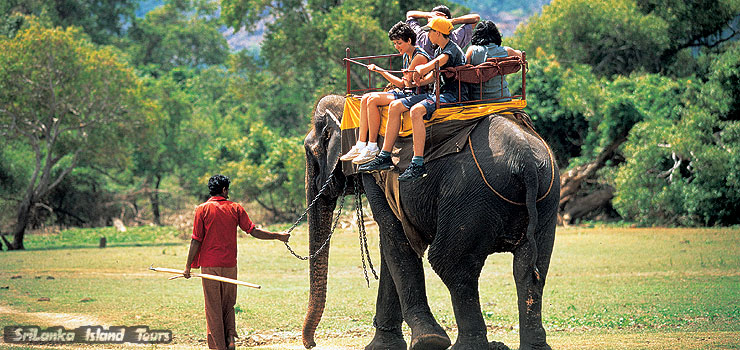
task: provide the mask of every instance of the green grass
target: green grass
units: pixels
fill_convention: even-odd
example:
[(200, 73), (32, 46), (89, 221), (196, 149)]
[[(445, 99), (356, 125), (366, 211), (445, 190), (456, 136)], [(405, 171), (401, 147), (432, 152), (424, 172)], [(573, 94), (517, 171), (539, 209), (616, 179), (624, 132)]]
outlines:
[[(559, 228), (545, 292), (543, 317), (550, 344), (558, 349), (740, 349), (740, 229)], [(99, 249), (96, 241), (70, 237), (95, 237), (103, 232), (81, 230), (73, 234), (65, 231), (59, 237), (70, 245), (90, 248), (63, 248), (65, 243), (29, 236), (28, 248), (52, 247), (57, 249), (0, 253), (0, 288), (0, 306), (14, 311), (0, 314), (0, 326), (15, 324), (60, 325), (53, 320), (44, 323), (38, 312), (88, 315), (107, 325), (147, 325), (152, 329), (171, 329), (175, 337), (173, 348), (203, 347), (205, 325), (201, 287), (198, 280), (167, 280), (167, 275), (146, 271), (149, 265), (183, 268), (189, 242), (169, 237), (165, 228), (155, 233), (133, 234), (119, 240), (113, 231), (103, 231), (111, 247)], [(299, 349), (301, 328), (308, 296), (308, 268), (306, 263), (290, 256), (281, 242), (239, 238), (239, 279), (262, 285), (262, 290), (239, 287), (237, 325), (244, 346), (264, 344), (259, 349)], [(356, 231), (338, 231), (332, 241), (327, 306), (316, 337), (320, 348), (362, 348), (371, 338), (377, 282), (371, 280), (370, 289), (365, 284)], [(490, 256), (483, 271), (480, 286), (484, 316), (489, 327), (489, 340), (502, 340), (515, 349), (518, 343), (518, 323), (510, 253)], [(432, 312), (455, 340), (456, 327), (447, 289), (427, 264), (427, 288)], [(301, 254), (306, 254), (307, 231), (304, 225), (292, 233), (291, 246)], [(367, 227), (373, 262), (379, 266), (377, 226)], [(37, 301), (46, 296), (51, 301)], [(84, 297), (93, 301), (81, 302)]]
[(57, 233), (47, 234), (27, 234), (24, 238), (24, 245), (27, 250), (70, 248), (98, 247), (101, 237), (106, 237), (106, 243), (109, 247), (152, 245), (157, 245), (167, 243), (181, 243), (183, 234), (172, 227), (166, 226), (159, 227), (155, 226), (128, 227), (126, 232), (119, 232), (113, 227), (86, 229), (81, 228), (69, 229)]

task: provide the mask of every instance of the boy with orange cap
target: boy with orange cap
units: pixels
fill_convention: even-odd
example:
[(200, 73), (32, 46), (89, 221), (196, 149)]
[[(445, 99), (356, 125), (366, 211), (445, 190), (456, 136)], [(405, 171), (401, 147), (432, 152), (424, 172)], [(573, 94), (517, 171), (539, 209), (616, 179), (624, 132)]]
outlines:
[[(399, 177), (398, 181), (407, 181), (426, 176), (423, 158), (426, 132), (423, 120), (429, 120), (436, 109), (436, 91), (430, 93), (417, 95), (395, 100), (390, 104), (384, 142), (382, 150), (375, 159), (359, 167), (359, 172), (371, 172), (390, 169), (393, 165), (391, 159), (391, 151), (400, 130), (401, 114), (409, 110), (412, 122), (413, 144), (414, 155), (409, 166)], [(436, 63), (442, 69), (464, 65), (465, 61), (464, 53), (458, 45), (449, 39), (449, 35), (453, 28), (451, 21), (444, 17), (433, 17), (423, 29), (428, 32), (429, 40), (436, 45), (435, 58), (427, 63), (414, 68), (414, 78), (418, 85), (426, 85), (434, 79), (434, 70)], [(460, 91), (458, 91), (458, 81), (453, 79), (442, 79), (440, 93), (440, 103), (458, 102), (458, 92), (462, 99), (467, 97), (467, 84), (460, 84)]]

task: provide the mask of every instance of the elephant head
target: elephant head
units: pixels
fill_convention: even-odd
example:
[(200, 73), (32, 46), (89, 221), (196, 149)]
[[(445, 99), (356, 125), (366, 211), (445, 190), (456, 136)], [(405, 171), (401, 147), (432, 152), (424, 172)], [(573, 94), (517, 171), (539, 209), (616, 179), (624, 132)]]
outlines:
[[(348, 179), (344, 176), (338, 163), (341, 150), (340, 119), (343, 112), (344, 98), (334, 95), (330, 95), (322, 98), (317, 104), (312, 117), (312, 128), (305, 138), (304, 143), (306, 154), (306, 176), (305, 180), (307, 204), (310, 204), (316, 197), (316, 203), (308, 210), (309, 236), (309, 251), (312, 255), (322, 246), (329, 236), (333, 211), (338, 197), (346, 193), (345, 188), (351, 190), (351, 186), (344, 186)], [(329, 250), (329, 242), (319, 254), (310, 259), (310, 294), (308, 308), (303, 327), (303, 342), (306, 349), (315, 346), (314, 334), (322, 316), (326, 300), (326, 293)], [(318, 195), (321, 189), (332, 174), (334, 175), (322, 193)]]

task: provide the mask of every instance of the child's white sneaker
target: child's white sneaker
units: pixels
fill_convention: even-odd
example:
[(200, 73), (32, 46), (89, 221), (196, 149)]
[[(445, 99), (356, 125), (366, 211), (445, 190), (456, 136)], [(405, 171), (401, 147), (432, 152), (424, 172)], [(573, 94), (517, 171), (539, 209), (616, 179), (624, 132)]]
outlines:
[(355, 144), (344, 156), (343, 154), (340, 158), (341, 161), (350, 161), (357, 157), (359, 155), (360, 155), (364, 147), (359, 147)]
[(380, 150), (379, 148), (370, 149), (369, 147), (365, 147), (359, 155), (352, 160), (352, 163), (357, 164), (364, 164), (372, 160), (379, 154)]

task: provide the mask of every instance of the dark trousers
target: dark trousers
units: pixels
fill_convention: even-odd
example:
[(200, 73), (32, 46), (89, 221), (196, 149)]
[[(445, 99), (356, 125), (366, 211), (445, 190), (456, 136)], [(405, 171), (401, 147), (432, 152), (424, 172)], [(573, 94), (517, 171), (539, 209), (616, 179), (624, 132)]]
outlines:
[[(237, 289), (235, 284), (221, 282), (203, 278), (202, 282), (205, 301), (205, 308), (207, 328), (207, 341), (210, 349), (227, 350), (227, 337), (232, 336), (237, 337), (235, 322), (235, 313), (234, 306), (236, 301)], [(237, 267), (202, 267), (202, 273), (225, 277), (235, 279), (237, 278)]]

